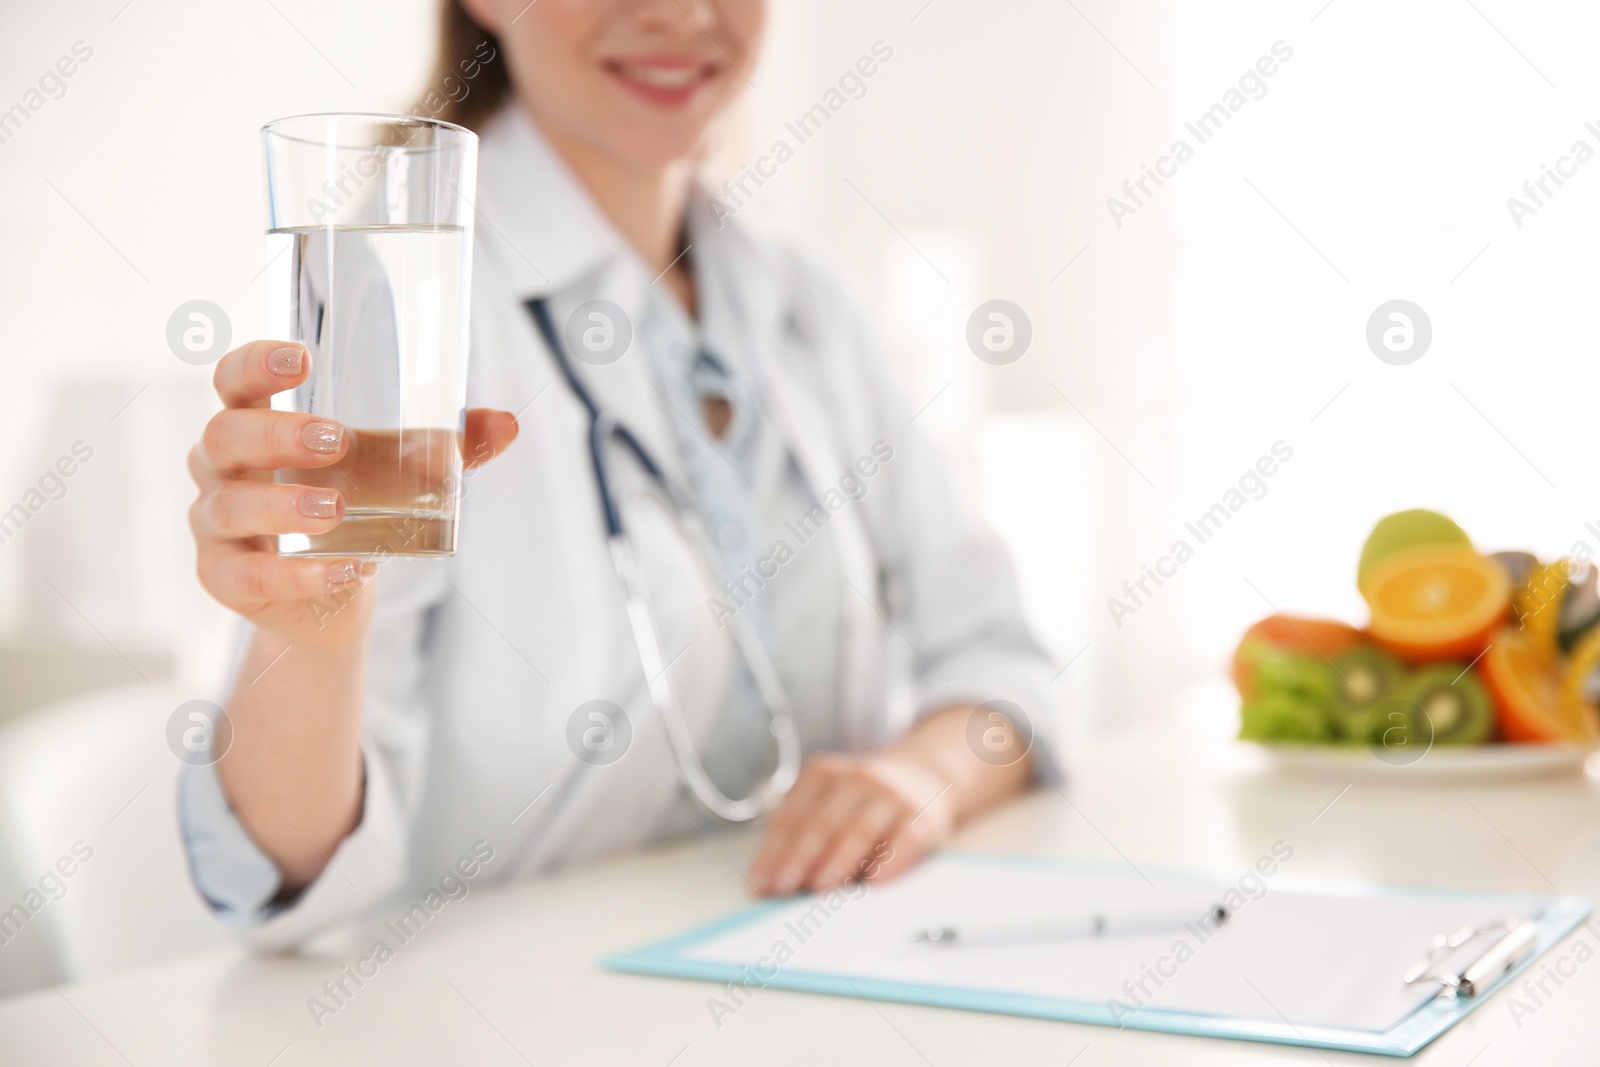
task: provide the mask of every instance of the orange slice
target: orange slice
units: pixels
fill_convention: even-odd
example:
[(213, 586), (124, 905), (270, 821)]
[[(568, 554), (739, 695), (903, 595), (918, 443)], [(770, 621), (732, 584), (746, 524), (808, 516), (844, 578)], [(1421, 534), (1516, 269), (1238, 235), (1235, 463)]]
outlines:
[(1506, 568), (1464, 546), (1426, 546), (1396, 554), (1374, 566), (1362, 588), (1372, 613), (1368, 632), (1374, 641), (1396, 655), (1410, 661), (1475, 657), (1506, 618), (1512, 591)]
[(1575, 646), (1567, 665), (1564, 686), (1564, 702), (1570, 712), (1581, 715), (1589, 703), (1587, 694), (1589, 678), (1600, 665), (1600, 627), (1593, 627)]
[(1514, 614), (1539, 645), (1554, 652), (1557, 648), (1560, 612), (1565, 591), (1570, 582), (1570, 569), (1565, 559), (1538, 566), (1522, 586), (1516, 590), (1513, 603)]
[(1499, 630), (1480, 662), (1482, 676), (1496, 701), (1499, 731), (1506, 740), (1518, 742), (1539, 742), (1594, 743), (1596, 736), (1595, 710), (1584, 702), (1568, 702), (1559, 662), (1527, 631), (1509, 627)]

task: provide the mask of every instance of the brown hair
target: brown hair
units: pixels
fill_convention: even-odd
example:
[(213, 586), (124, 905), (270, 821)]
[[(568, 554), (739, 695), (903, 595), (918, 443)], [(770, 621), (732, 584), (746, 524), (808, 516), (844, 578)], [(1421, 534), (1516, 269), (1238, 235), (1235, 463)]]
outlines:
[(443, 0), (440, 10), (438, 47), (432, 73), (423, 95), (414, 107), (416, 114), (451, 122), (474, 130), (496, 112), (512, 91), (509, 73), (498, 38), (472, 19), (458, 0)]

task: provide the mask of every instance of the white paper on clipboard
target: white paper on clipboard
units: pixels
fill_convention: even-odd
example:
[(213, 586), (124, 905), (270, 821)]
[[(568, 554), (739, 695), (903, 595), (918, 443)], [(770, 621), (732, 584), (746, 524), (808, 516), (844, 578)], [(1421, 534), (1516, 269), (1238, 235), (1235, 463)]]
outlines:
[[(1405, 985), (1402, 978), (1436, 934), (1538, 914), (1540, 898), (1422, 892), (1296, 889), (1285, 876), (1230, 882), (1034, 864), (1026, 860), (938, 857), (894, 882), (799, 899), (681, 950), (683, 959), (751, 968), (762, 977), (776, 970), (1102, 1004), (1127, 1015), (1150, 1009), (1373, 1033), (1385, 1032), (1433, 998), (1438, 984)], [(1172, 932), (1018, 944), (946, 945), (911, 942), (910, 933), (932, 925), (967, 922), (1022, 922), (1087, 911), (1189, 913), (1195, 922)], [(1210, 929), (1201, 918), (1231, 890), (1243, 902), (1220, 929)]]

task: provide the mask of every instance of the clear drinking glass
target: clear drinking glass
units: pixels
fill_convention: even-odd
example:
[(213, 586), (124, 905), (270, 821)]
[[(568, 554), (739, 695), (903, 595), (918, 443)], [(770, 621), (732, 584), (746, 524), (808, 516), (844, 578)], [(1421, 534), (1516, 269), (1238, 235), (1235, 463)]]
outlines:
[(281, 119), (264, 127), (269, 224), (267, 235), (268, 337), (298, 341), (311, 353), (310, 374), (303, 386), (273, 396), (273, 408), (325, 416), (343, 425), (350, 440), (346, 457), (331, 468), (278, 470), (279, 482), (338, 488), (345, 498), (345, 518), (327, 534), (279, 534), (279, 554), (364, 557), (451, 555), (456, 549), (461, 482), (477, 137), (462, 127), (421, 117), (322, 113)]

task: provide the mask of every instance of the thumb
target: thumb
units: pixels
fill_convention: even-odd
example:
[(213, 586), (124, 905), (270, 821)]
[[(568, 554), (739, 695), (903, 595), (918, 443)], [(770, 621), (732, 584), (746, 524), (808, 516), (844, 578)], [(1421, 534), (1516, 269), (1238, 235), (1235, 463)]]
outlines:
[(499, 455), (514, 442), (519, 432), (519, 425), (515, 417), (508, 412), (484, 408), (467, 410), (462, 445), (464, 464), (469, 469), (485, 463)]

